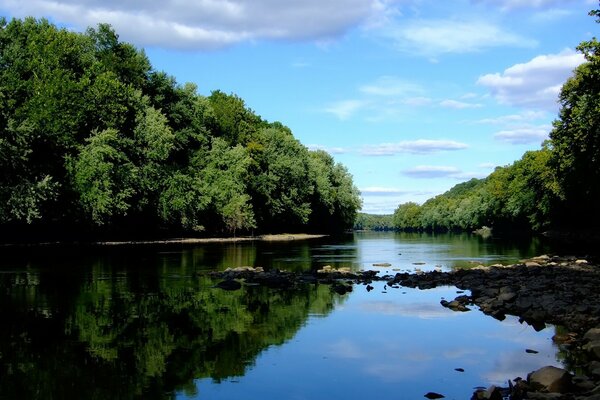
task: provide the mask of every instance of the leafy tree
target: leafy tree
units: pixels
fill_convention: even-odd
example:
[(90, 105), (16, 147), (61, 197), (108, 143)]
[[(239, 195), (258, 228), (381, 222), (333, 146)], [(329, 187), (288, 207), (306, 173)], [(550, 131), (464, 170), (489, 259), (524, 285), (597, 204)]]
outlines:
[[(559, 99), (561, 107), (558, 120), (554, 121), (554, 127), (550, 135), (552, 150), (551, 164), (556, 171), (564, 199), (560, 214), (563, 216), (562, 223), (583, 225), (600, 223), (597, 201), (600, 195), (600, 133), (600, 44), (595, 38), (579, 44), (578, 49), (585, 56), (586, 62), (578, 67), (562, 88)], [(597, 9), (592, 15), (598, 15)]]
[(414, 202), (408, 202), (398, 206), (393, 215), (393, 223), (396, 228), (401, 229), (418, 229), (421, 225), (421, 206)]
[(135, 189), (138, 176), (138, 170), (125, 154), (124, 147), (128, 145), (119, 135), (118, 130), (108, 129), (103, 131), (94, 133), (87, 141), (78, 156), (70, 165), (70, 170), (75, 188), (80, 195), (80, 199), (83, 209), (93, 222), (100, 225), (110, 222), (113, 218), (125, 216), (131, 208), (132, 197), (137, 193)]
[(44, 19), (4, 20), (0, 20), (0, 228), (42, 226), (53, 232), (52, 227), (70, 226), (77, 229), (82, 223), (93, 232), (156, 231), (165, 228), (179, 232), (239, 232), (255, 228), (261, 231), (299, 230), (350, 226), (360, 205), (358, 193), (347, 170), (325, 153), (314, 156), (294, 138), (290, 129), (278, 122), (270, 123), (261, 119), (238, 96), (215, 91), (208, 97), (200, 96), (194, 84), (179, 85), (173, 77), (153, 69), (143, 51), (120, 41), (118, 35), (105, 23), (82, 34), (58, 28)]

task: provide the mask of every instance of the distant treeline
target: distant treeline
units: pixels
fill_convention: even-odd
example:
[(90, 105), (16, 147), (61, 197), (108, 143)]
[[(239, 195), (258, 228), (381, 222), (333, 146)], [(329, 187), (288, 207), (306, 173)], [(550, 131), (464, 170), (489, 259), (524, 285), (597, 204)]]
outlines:
[[(578, 49), (585, 56), (586, 62), (575, 69), (573, 76), (563, 85), (559, 98), (560, 109), (558, 119), (554, 121), (550, 137), (539, 150), (526, 152), (522, 158), (511, 165), (498, 168), (485, 179), (476, 179), (457, 185), (447, 192), (427, 201), (422, 205), (411, 203), (400, 204), (393, 216), (393, 225), (399, 229), (440, 230), (470, 230), (483, 226), (505, 229), (525, 229), (538, 231), (548, 229), (598, 229), (600, 223), (600, 43), (595, 39), (579, 44)], [(594, 10), (591, 15), (600, 16), (600, 10)]]
[(354, 225), (354, 230), (388, 231), (396, 229), (393, 222), (393, 214), (388, 214), (380, 215), (376, 214), (358, 213)]
[(290, 129), (278, 122), (267, 122), (250, 110), (239, 97), (215, 91), (207, 97), (198, 94), (196, 86), (189, 83), (180, 86), (172, 76), (153, 69), (144, 52), (127, 43), (120, 42), (116, 33), (106, 24), (82, 33), (60, 29), (47, 21), (28, 18), (24, 20), (0, 21), (0, 230), (10, 237), (13, 232), (37, 233), (41, 232), (140, 233), (220, 233), (341, 230), (352, 226), (362, 201), (348, 171), (324, 151), (310, 151), (295, 139)]

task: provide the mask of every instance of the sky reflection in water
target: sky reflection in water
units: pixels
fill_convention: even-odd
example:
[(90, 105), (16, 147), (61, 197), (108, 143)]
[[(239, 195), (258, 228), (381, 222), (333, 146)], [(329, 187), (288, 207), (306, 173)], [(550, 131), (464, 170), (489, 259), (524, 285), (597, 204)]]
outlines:
[[(440, 392), (450, 399), (469, 399), (475, 386), (506, 385), (506, 378), (525, 377), (527, 373), (545, 365), (561, 365), (556, 360), (556, 350), (551, 341), (554, 330), (550, 327), (538, 333), (512, 316), (501, 322), (476, 311), (457, 313), (441, 307), (439, 299), (456, 297), (456, 288), (447, 287), (422, 291), (408, 288), (390, 289), (383, 293), (383, 283), (379, 283), (370, 294), (360, 286), (326, 318), (311, 317), (304, 328), (300, 330), (292, 341), (281, 347), (268, 348), (256, 361), (256, 366), (234, 382), (211, 383), (209, 379), (197, 380), (198, 398), (223, 399), (252, 398), (317, 399), (335, 398), (362, 399), (371, 397), (417, 399), (429, 391)], [(539, 354), (527, 354), (524, 349), (535, 349)], [(457, 372), (454, 368), (463, 368), (465, 373)]]

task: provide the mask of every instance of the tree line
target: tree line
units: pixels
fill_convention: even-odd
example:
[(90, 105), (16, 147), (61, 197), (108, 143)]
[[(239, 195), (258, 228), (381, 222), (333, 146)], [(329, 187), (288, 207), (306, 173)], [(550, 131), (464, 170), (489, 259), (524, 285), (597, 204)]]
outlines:
[[(475, 179), (456, 185), (447, 192), (431, 199), (421, 205), (411, 202), (398, 205), (393, 217), (393, 224), (397, 229), (410, 230), (470, 230), (485, 226), (502, 229), (525, 229), (529, 230), (598, 228), (600, 222), (600, 43), (594, 38), (580, 44), (577, 48), (584, 56), (586, 61), (574, 70), (573, 74), (562, 87), (559, 97), (560, 111), (548, 138), (539, 150), (526, 152), (519, 160), (510, 165), (498, 168), (485, 179)], [(600, 10), (594, 10), (589, 13), (600, 21)]]
[(324, 151), (310, 151), (295, 138), (289, 128), (278, 122), (267, 122), (254, 112), (236, 95), (215, 91), (203, 97), (193, 83), (180, 84), (165, 72), (154, 70), (144, 52), (125, 42), (105, 23), (80, 34), (59, 28), (44, 19), (0, 19), (0, 229), (4, 234), (46, 232), (135, 233), (222, 233), (296, 231), (327, 231), (351, 227), (362, 201), (347, 169)]

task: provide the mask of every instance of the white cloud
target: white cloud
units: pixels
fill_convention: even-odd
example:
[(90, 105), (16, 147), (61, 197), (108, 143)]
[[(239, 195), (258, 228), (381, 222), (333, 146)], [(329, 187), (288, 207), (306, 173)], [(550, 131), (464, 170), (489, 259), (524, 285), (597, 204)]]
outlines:
[(440, 102), (439, 105), (445, 108), (458, 109), (481, 108), (482, 106), (483, 105), (476, 103), (471, 103), (447, 99)]
[(442, 178), (453, 177), (463, 172), (459, 169), (451, 166), (441, 166), (421, 165), (403, 171), (403, 174), (412, 178), (425, 179)]
[(525, 8), (548, 8), (557, 5), (564, 5), (565, 3), (574, 2), (574, 0), (472, 0), (476, 3), (486, 3), (492, 6), (499, 7), (504, 10), (511, 10)]
[(543, 119), (547, 119), (548, 113), (544, 111), (535, 111), (529, 110), (520, 113), (507, 115), (491, 118), (486, 118), (475, 121), (477, 123), (482, 124), (503, 125), (507, 125), (518, 123), (529, 123), (534, 121)]
[(585, 61), (583, 55), (568, 49), (557, 54), (541, 55), (525, 63), (515, 65), (508, 68), (503, 72), (484, 75), (479, 78), (477, 83), (488, 88), (500, 103), (515, 106), (519, 106), (556, 112), (558, 106), (557, 101), (561, 86), (572, 73), (573, 69)]
[(392, 3), (385, 0), (292, 0), (284, 1), (262, 0), (200, 0), (192, 2), (177, 0), (132, 0), (128, 1), (106, 0), (0, 0), (0, 7), (19, 17), (30, 16), (45, 17), (81, 29), (102, 22), (110, 23), (124, 39), (142, 46), (158, 46), (168, 48), (193, 49), (213, 49), (245, 41), (269, 39), (288, 40), (323, 40), (338, 37), (357, 25), (387, 20), (394, 11)]
[(512, 144), (519, 144), (540, 143), (547, 138), (551, 128), (548, 124), (543, 126), (533, 127), (525, 127), (500, 131), (494, 134), (495, 139)]
[(387, 143), (371, 146), (365, 146), (362, 151), (362, 155), (375, 156), (385, 156), (394, 155), (399, 153), (420, 154), (429, 154), (444, 151), (454, 151), (468, 148), (467, 144), (455, 141), (447, 140), (432, 140), (420, 139), (413, 141), (404, 141), (396, 143)]
[(429, 20), (412, 20), (400, 25), (387, 26), (383, 31), (383, 35), (393, 39), (400, 50), (415, 54), (432, 57), (447, 53), (456, 53), (460, 54), (476, 52), (485, 49), (502, 46), (523, 47), (532, 47), (536, 45), (535, 41), (507, 31), (487, 21), (471, 20), (444, 20), (433, 19)]
[(345, 120), (351, 117), (355, 113), (365, 106), (366, 106), (367, 102), (360, 100), (344, 100), (332, 104), (324, 109), (325, 112), (330, 113), (334, 115), (341, 120)]

